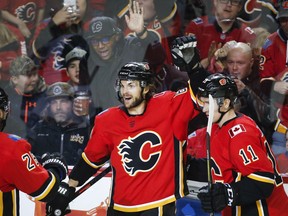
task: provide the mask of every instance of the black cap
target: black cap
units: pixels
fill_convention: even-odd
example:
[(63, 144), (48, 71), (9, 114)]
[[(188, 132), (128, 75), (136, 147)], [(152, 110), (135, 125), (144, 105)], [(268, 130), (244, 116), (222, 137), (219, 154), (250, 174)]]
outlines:
[(87, 39), (95, 37), (100, 37), (109, 36), (120, 33), (121, 31), (121, 29), (117, 27), (116, 21), (110, 17), (102, 16), (98, 17), (96, 17), (91, 20), (90, 23), (89, 28), (89, 32), (87, 36)]

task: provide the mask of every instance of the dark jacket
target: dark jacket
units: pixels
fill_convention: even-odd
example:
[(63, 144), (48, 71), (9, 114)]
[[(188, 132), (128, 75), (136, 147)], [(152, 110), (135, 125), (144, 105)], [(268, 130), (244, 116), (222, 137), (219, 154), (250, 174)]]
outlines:
[(62, 127), (53, 120), (40, 120), (32, 129), (28, 135), (27, 140), (31, 143), (32, 147), (32, 152), (35, 156), (40, 157), (47, 152), (51, 153), (58, 152), (64, 156), (69, 166), (70, 165), (74, 165), (77, 161), (86, 146), (89, 139), (90, 129), (89, 125), (84, 121), (80, 122), (76, 121), (66, 127)]
[(24, 138), (27, 134), (27, 130), (31, 129), (40, 119), (42, 110), (46, 107), (46, 85), (44, 80), (41, 77), (39, 81), (38, 87), (36, 87), (34, 91), (29, 94), (22, 94), (15, 89), (12, 85), (8, 85), (5, 89), (5, 91), (8, 95), (10, 103), (10, 112), (7, 120), (7, 124), (5, 128), (5, 132), (10, 133), (17, 135)]
[(91, 45), (90, 56), (88, 60), (88, 65), (91, 83), (90, 82), (90, 87), (92, 94), (92, 99), (95, 105), (98, 110), (103, 110), (112, 106), (116, 106), (121, 104), (118, 100), (115, 89), (115, 83), (118, 76), (118, 73), (122, 66), (131, 61), (144, 61), (145, 59), (146, 49), (148, 45), (155, 41), (159, 40), (158, 36), (152, 32), (148, 32), (148, 36), (143, 40), (137, 37), (131, 36), (124, 38), (123, 34), (115, 46), (113, 52), (113, 57), (106, 61), (101, 60)]

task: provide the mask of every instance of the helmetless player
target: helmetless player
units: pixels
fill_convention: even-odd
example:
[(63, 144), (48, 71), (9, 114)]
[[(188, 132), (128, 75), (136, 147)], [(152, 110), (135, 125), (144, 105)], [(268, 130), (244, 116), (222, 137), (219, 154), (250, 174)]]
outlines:
[(53, 202), (47, 204), (47, 213), (54, 212), (58, 207), (63, 213), (69, 202), (69, 197), (75, 190), (75, 186), (81, 185), (91, 176), (109, 159), (113, 172), (111, 194), (107, 215), (135, 215), (142, 215), (157, 216), (155, 215), (175, 216), (175, 201), (187, 194), (187, 189), (184, 174), (183, 159), (183, 150), (186, 146), (187, 131), (188, 121), (199, 113), (195, 108), (195, 98), (192, 88), (196, 83), (177, 92), (167, 91), (158, 94), (154, 94), (155, 87), (153, 74), (147, 63), (130, 62), (123, 66), (119, 72), (116, 88), (120, 100), (123, 104), (122, 106), (110, 108), (96, 116), (95, 123), (90, 140), (79, 162), (75, 166), (70, 175), (69, 185), (62, 185), (69, 193), (59, 194)]
[(201, 201), (203, 209), (208, 212), (218, 212), (222, 211), (222, 215), (227, 216), (261, 216), (282, 216), (287, 215), (288, 209), (288, 199), (284, 189), (282, 179), (277, 170), (275, 159), (263, 134), (252, 119), (242, 114), (235, 112), (233, 106), (238, 94), (237, 87), (234, 81), (230, 77), (217, 73), (206, 78), (203, 82), (203, 87), (198, 90), (198, 97), (203, 103), (203, 112), (208, 116), (209, 104), (208, 95), (211, 94), (214, 99), (214, 109), (213, 126), (211, 136), (211, 167), (213, 183), (211, 190), (207, 192), (201, 192), (197, 195)]
[(0, 145), (1, 150), (0, 153), (0, 193), (4, 193), (0, 200), (0, 215), (18, 215), (19, 213), (18, 205), (13, 191), (17, 189), (35, 198), (36, 200), (46, 202), (51, 200), (57, 192), (60, 182), (67, 176), (67, 167), (65, 161), (59, 156), (54, 154), (54, 155), (45, 154), (42, 160), (42, 166), (37, 160), (34, 155), (30, 153), (31, 146), (27, 141), (15, 135), (9, 134), (2, 132), (6, 124), (6, 120), (9, 112), (9, 102), (8, 97), (4, 90), (0, 88)]

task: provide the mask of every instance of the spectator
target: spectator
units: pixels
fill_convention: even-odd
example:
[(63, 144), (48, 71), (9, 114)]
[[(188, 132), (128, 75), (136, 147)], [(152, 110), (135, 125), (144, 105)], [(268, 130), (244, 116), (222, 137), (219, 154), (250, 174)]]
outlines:
[[(162, 45), (165, 49), (166, 55), (165, 63), (172, 64), (172, 57), (170, 51), (170, 47), (171, 43), (175, 38), (181, 34), (182, 23), (180, 15), (177, 10), (177, 5), (175, 0), (166, 0), (164, 5), (161, 0), (145, 0), (147, 1), (140, 0), (136, 0), (136, 2), (139, 2), (139, 6), (143, 7), (143, 11), (144, 25), (147, 30), (156, 32)], [(116, 16), (122, 21), (125, 15), (129, 14), (127, 7), (121, 10)], [(128, 28), (124, 23), (122, 29), (124, 29), (124, 35), (136, 34)]]
[(18, 56), (22, 55), (27, 54), (25, 39), (21, 37), (19, 30), (11, 26), (9, 27), (2, 23), (0, 23), (0, 76), (1, 86), (5, 86), (10, 79), (9, 68), (11, 61)]
[[(239, 93), (237, 99), (237, 101), (234, 106), (235, 111), (242, 113), (252, 118), (260, 128), (264, 134), (269, 144), (271, 145), (273, 129), (275, 122), (276, 110), (270, 103), (265, 95), (263, 95), (260, 86), (260, 80), (258, 62), (255, 62), (252, 56), (252, 49), (248, 44), (241, 42), (236, 42), (224, 51), (223, 48), (227, 46), (226, 44), (221, 48), (225, 54), (223, 64), (226, 64), (226, 69), (222, 72), (231, 76), (236, 84)], [(188, 172), (188, 179), (197, 180), (201, 177), (200, 181), (207, 181), (207, 174), (201, 175), (193, 172), (193, 168), (198, 167), (205, 169), (206, 165), (205, 157), (200, 158), (193, 157), (189, 163), (190, 165)], [(194, 131), (195, 136), (189, 139), (188, 146), (196, 146), (199, 142), (203, 144), (201, 146), (204, 152), (206, 148), (205, 142), (200, 142), (205, 139), (205, 134), (206, 128), (202, 129)], [(197, 179), (191, 179), (196, 177)]]
[[(86, 51), (80, 47), (74, 47), (65, 57), (65, 64), (67, 76), (69, 77), (68, 83), (73, 87), (76, 92), (80, 87), (81, 90), (80, 81), (81, 71), (80, 70), (80, 63), (81, 59), (86, 59), (87, 51)], [(85, 79), (87, 79), (88, 74), (84, 74)], [(89, 71), (84, 71), (81, 73), (85, 73)], [(88, 85), (89, 83), (85, 84)], [(81, 80), (83, 82), (84, 80)], [(88, 87), (87, 85), (86, 88)], [(85, 80), (87, 82), (89, 81), (87, 81)]]
[[(92, 102), (90, 89), (89, 84), (90, 83), (87, 65), (88, 53), (84, 50), (78, 47), (73, 48), (65, 57), (65, 65), (68, 77), (70, 78), (68, 82), (74, 89), (75, 93), (75, 97), (73, 107), (75, 114), (80, 116), (84, 114), (88, 122), (93, 126), (93, 120), (96, 114), (95, 109), (94, 103)], [(86, 111), (82, 109), (90, 109)], [(87, 107), (87, 103), (89, 103)], [(85, 114), (89, 113), (89, 115)]]
[(262, 48), (266, 40), (270, 34), (270, 32), (266, 29), (262, 27), (256, 27), (258, 28), (253, 28), (253, 32), (254, 31), (256, 35), (256, 39), (254, 40), (254, 44), (251, 45), (252, 48), (253, 46), (253, 52), (254, 58), (257, 57), (257, 58), (259, 57), (260, 58)]
[(282, 178), (277, 171), (277, 166), (276, 162), (264, 135), (252, 119), (242, 114), (236, 114), (234, 106), (238, 93), (237, 86), (233, 79), (222, 74), (217, 73), (211, 75), (204, 80), (202, 87), (198, 92), (198, 97), (203, 103), (203, 111), (208, 117), (209, 113), (210, 102), (207, 96), (212, 95), (214, 104), (212, 121), (216, 126), (212, 127), (210, 148), (211, 156), (211, 166), (209, 172), (211, 172), (212, 184), (211, 189), (206, 190), (202, 189), (198, 195), (204, 210), (210, 213), (215, 212), (221, 212), (222, 215), (234, 215), (236, 211), (241, 215), (286, 215), (288, 206), (288, 198), (284, 190)]
[(272, 149), (275, 155), (281, 154), (286, 152), (286, 146), (287, 138), (286, 138), (288, 123), (288, 100), (287, 93), (288, 95), (287, 68), (288, 61), (287, 54), (288, 27), (287, 23), (288, 19), (288, 10), (286, 6), (287, 1), (282, 1), (284, 2), (280, 2), (280, 6), (278, 12), (277, 19), (279, 23), (279, 27), (277, 31), (271, 34), (266, 41), (262, 49), (262, 53), (260, 62), (260, 66), (261, 88), (266, 95), (271, 98), (273, 104), (278, 108), (277, 113), (277, 120), (272, 137)]
[[(134, 2), (133, 11), (130, 7), (130, 16), (126, 19), (128, 27), (134, 32), (141, 33), (141, 35), (135, 36), (131, 36), (124, 38), (123, 32), (117, 26), (115, 21), (109, 17), (96, 17), (91, 20), (89, 28), (89, 32), (87, 38), (91, 48), (90, 56), (88, 61), (88, 65), (91, 83), (90, 84), (92, 95), (92, 99), (96, 107), (100, 111), (115, 105), (120, 105), (120, 103), (115, 95), (115, 81), (117, 78), (117, 71), (125, 64), (130, 61), (144, 61), (146, 50), (149, 45), (155, 41), (159, 41), (158, 37), (154, 32), (145, 30), (144, 25), (142, 9), (140, 10), (138, 3)], [(161, 55), (166, 55), (162, 52), (154, 56), (161, 59)]]
[(5, 20), (7, 24), (13, 25), (20, 30), (23, 36), (29, 41), (33, 35), (36, 27), (44, 17), (44, 14), (45, 0), (28, 0), (20, 1), (14, 0), (10, 1), (6, 0), (2, 0), (0, 3), (0, 8), (2, 11), (2, 16), (3, 20)]
[[(113, 170), (113, 182), (111, 199), (107, 215), (175, 215), (175, 201), (186, 194), (185, 190), (185, 177), (181, 175), (183, 171), (183, 144), (180, 140), (186, 140), (188, 121), (199, 113), (195, 108), (195, 104), (191, 98), (193, 91), (189, 86), (190, 91), (186, 88), (176, 92), (169, 91), (154, 95), (155, 88), (153, 75), (147, 63), (129, 62), (120, 69), (116, 86), (117, 94), (124, 106), (111, 108), (96, 116), (93, 132), (81, 159), (72, 170), (69, 181), (70, 186), (63, 184), (67, 191), (64, 196), (60, 194), (55, 200), (47, 204), (48, 213), (60, 208), (63, 213), (69, 202), (69, 198), (73, 193), (75, 186), (80, 186), (92, 175), (109, 159)], [(191, 86), (197, 89), (197, 79), (192, 79), (193, 74), (190, 75)], [(138, 193), (136, 188), (141, 191), (145, 193)]]
[(89, 48), (83, 37), (85, 31), (84, 26), (83, 20), (85, 15), (87, 4), (86, 0), (77, 0), (77, 10), (73, 11), (67, 10), (67, 6), (63, 6), (59, 9), (60, 8), (53, 8), (53, 12), (50, 17), (42, 21), (40, 25), (36, 29), (34, 37), (32, 41), (32, 51), (31, 55), (34, 61), (39, 61), (42, 69), (38, 72), (45, 78), (45, 80), (49, 85), (55, 82), (62, 81), (66, 82), (69, 78), (67, 76), (65, 68), (65, 55), (69, 52), (75, 47), (80, 47), (88, 52)]
[(48, 87), (47, 92), (47, 106), (44, 112), (43, 117), (31, 130), (31, 132), (26, 139), (32, 144), (32, 153), (39, 157), (46, 152), (57, 152), (63, 155), (68, 165), (74, 165), (81, 156), (81, 154), (86, 146), (89, 136), (90, 128), (86, 121), (83, 121), (83, 117), (76, 116), (73, 112), (73, 103), (74, 91), (72, 86), (64, 82), (57, 82)]
[(67, 176), (67, 166), (64, 160), (60, 157), (54, 154), (54, 155), (45, 154), (45, 157), (41, 157), (42, 167), (41, 165), (30, 151), (31, 147), (27, 141), (15, 135), (9, 134), (2, 132), (6, 125), (7, 117), (9, 114), (9, 102), (8, 97), (4, 90), (0, 87), (0, 124), (1, 150), (0, 155), (1, 159), (0, 172), (0, 178), (1, 198), (0, 202), (2, 215), (12, 215), (19, 216), (19, 200), (14, 191), (16, 189), (26, 193), (37, 200), (44, 202), (50, 201), (57, 192), (59, 184)]
[(235, 106), (235, 110), (240, 112), (252, 118), (257, 124), (260, 127), (269, 143), (270, 145), (272, 142), (272, 135), (276, 117), (276, 110), (274, 106), (270, 104), (269, 97), (263, 94), (260, 85), (259, 65), (257, 64), (258, 62), (254, 60), (253, 55), (252, 49), (249, 45), (242, 42), (238, 42), (228, 50), (226, 61), (227, 68), (227, 72), (233, 77), (236, 84), (239, 93), (238, 98), (238, 102)]
[(200, 53), (201, 63), (204, 68), (207, 68), (210, 62), (211, 57), (213, 56), (215, 51), (227, 42), (233, 40), (237, 42), (253, 43), (256, 36), (251, 28), (246, 26), (246, 24), (240, 22), (237, 18), (240, 12), (243, 7), (244, 1), (242, 0), (213, 0), (215, 12), (215, 16), (207, 16), (199, 17), (191, 21), (187, 26), (185, 30), (185, 35), (195, 35), (198, 41), (198, 46)]
[(38, 68), (31, 59), (27, 56), (23, 55), (14, 59), (11, 63), (9, 71), (11, 76), (10, 80), (10, 84), (5, 88), (5, 90), (11, 99), (11, 112), (8, 119), (6, 128), (6, 132), (15, 134), (22, 137), (26, 137), (27, 130), (31, 129), (34, 125), (40, 118), (41, 112), (45, 106), (45, 101), (47, 85), (42, 77), (38, 75)]

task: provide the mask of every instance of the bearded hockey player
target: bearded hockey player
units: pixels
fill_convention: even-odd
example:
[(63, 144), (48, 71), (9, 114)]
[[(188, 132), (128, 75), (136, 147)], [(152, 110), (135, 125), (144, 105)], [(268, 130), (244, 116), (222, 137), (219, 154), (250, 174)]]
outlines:
[(109, 159), (112, 167), (112, 182), (111, 195), (107, 215), (143, 215), (156, 216), (160, 215), (169, 216), (175, 216), (175, 201), (187, 194), (186, 180), (184, 174), (184, 150), (188, 133), (188, 122), (200, 112), (195, 109), (195, 96), (191, 86), (197, 86), (197, 80), (191, 78), (192, 82), (187, 87), (176, 92), (166, 91), (155, 95), (154, 73), (150, 69), (148, 64), (144, 62), (131, 62), (124, 65), (119, 71), (116, 85), (117, 95), (123, 106), (109, 108), (96, 116), (94, 128), (90, 139), (80, 161), (75, 166), (70, 175), (68, 185), (62, 184), (63, 188), (67, 189), (67, 193), (59, 194), (54, 201), (48, 203), (46, 208), (48, 215), (58, 209), (64, 212), (76, 187), (81, 185), (91, 176)]

